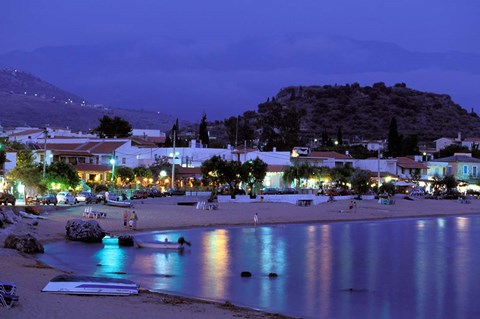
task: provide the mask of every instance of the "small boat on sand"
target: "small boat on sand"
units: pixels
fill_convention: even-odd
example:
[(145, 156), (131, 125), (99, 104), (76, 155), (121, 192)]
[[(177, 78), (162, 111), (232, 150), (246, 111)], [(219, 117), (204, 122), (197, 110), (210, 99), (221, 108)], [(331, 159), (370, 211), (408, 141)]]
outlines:
[(41, 290), (44, 292), (67, 294), (90, 295), (129, 295), (138, 294), (138, 287), (136, 283), (132, 281), (123, 279), (102, 277), (84, 276), (63, 274), (55, 277)]
[(106, 201), (106, 205), (118, 207), (131, 207), (131, 202), (122, 201), (108, 200)]
[(180, 237), (177, 242), (171, 242), (167, 240), (169, 239), (165, 239), (165, 241), (142, 241), (136, 240), (137, 246), (140, 248), (167, 249), (170, 250), (182, 250), (186, 247), (184, 245), (192, 246), (191, 245), (191, 243), (187, 241), (182, 237)]

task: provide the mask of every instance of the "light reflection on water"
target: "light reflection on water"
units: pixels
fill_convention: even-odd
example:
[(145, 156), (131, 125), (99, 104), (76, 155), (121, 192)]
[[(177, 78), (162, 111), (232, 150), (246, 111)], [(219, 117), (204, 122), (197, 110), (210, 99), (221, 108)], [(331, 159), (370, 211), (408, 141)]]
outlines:
[[(194, 244), (181, 253), (131, 247), (121, 248), (114, 244), (87, 244), (64, 242), (46, 245), (46, 254), (40, 259), (53, 266), (80, 274), (103, 275), (132, 279), (145, 288), (206, 299), (231, 302), (235, 304), (299, 317), (316, 318), (475, 318), (480, 311), (480, 288), (479, 284), (480, 273), (476, 270), (480, 264), (480, 219), (476, 217), (441, 218), (303, 225), (287, 225), (267, 227), (241, 227), (168, 231), (135, 235), (144, 239), (169, 240), (174, 241), (181, 235)], [(249, 271), (254, 275), (250, 278), (240, 278), (241, 271)], [(268, 277), (271, 271), (280, 275), (275, 280)]]

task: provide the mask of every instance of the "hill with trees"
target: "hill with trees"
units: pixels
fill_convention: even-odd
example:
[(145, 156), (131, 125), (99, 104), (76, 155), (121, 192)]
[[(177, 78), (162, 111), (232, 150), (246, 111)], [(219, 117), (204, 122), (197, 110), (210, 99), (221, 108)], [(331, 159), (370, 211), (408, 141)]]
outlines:
[[(380, 82), (372, 85), (363, 87), (356, 83), (349, 85), (293, 86), (282, 89), (274, 96), (259, 104), (257, 110), (246, 111), (240, 116), (232, 116), (222, 121), (206, 122), (208, 114), (204, 114), (197, 124), (186, 127), (186, 121), (182, 121), (182, 128), (179, 133), (184, 137), (183, 142), (188, 143), (188, 138), (197, 138), (211, 147), (225, 147), (226, 144), (258, 147), (263, 150), (290, 150), (295, 146), (307, 145), (316, 147), (337, 142), (371, 139), (387, 139), (392, 119), (396, 118), (397, 132), (407, 141), (431, 141), (442, 136), (456, 137), (459, 132), (464, 137), (480, 137), (480, 119), (473, 110), (469, 112), (453, 101), (449, 95), (418, 91), (407, 87), (403, 82), (390, 87)], [(90, 103), (80, 96), (67, 92), (28, 73), (12, 69), (0, 69), (0, 125), (4, 127), (21, 126), (43, 127), (47, 125), (51, 126), (68, 127), (73, 130), (90, 130), (95, 128), (100, 120), (106, 116), (126, 120), (134, 128), (158, 129), (169, 133), (175, 120), (172, 116), (140, 109), (119, 109)]]
[(350, 138), (357, 137), (361, 138), (378, 139), (386, 138), (389, 128), (390, 122), (393, 117), (397, 118), (399, 133), (406, 135), (417, 134), (420, 140), (431, 140), (444, 136), (456, 136), (459, 131), (465, 136), (480, 136), (480, 119), (474, 111), (469, 112), (453, 102), (449, 95), (423, 92), (408, 88), (403, 82), (388, 88), (384, 83), (380, 82), (370, 86), (361, 87), (357, 84), (338, 86), (324, 85), (326, 86), (289, 87), (281, 90), (270, 104), (279, 104), (286, 108), (304, 109), (306, 115), (302, 119), (302, 129), (315, 132), (325, 130), (332, 135), (341, 127), (344, 135)]
[(388, 138), (391, 122), (395, 117), (398, 134), (409, 140), (432, 141), (440, 137), (455, 137), (460, 133), (465, 137), (480, 137), (480, 119), (474, 111), (469, 112), (456, 103), (447, 95), (419, 91), (409, 88), (402, 82), (388, 88), (383, 82), (363, 87), (355, 83), (351, 85), (297, 86), (284, 88), (275, 96), (258, 105), (258, 110), (245, 112), (242, 116), (225, 119), (222, 123), (210, 123), (210, 130), (230, 143), (243, 145), (244, 141), (250, 141), (258, 140), (261, 149), (269, 150), (275, 147), (280, 150), (291, 150), (292, 146), (307, 145), (321, 146), (336, 141), (343, 142), (370, 139), (384, 140)]

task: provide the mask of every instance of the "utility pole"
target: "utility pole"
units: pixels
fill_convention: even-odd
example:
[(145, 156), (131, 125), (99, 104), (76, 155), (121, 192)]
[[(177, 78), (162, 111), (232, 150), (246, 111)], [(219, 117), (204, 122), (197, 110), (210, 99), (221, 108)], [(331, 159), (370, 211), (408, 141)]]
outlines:
[(172, 165), (172, 176), (171, 187), (173, 190), (174, 186), (175, 170), (175, 156), (176, 138), (176, 128), (177, 130), (176, 126), (175, 129), (173, 131), (173, 148)]
[(244, 160), (246, 163), (247, 159), (247, 142), (248, 141), (244, 140), (244, 154), (245, 152), (244, 156)]
[(380, 191), (381, 182), (380, 179), (380, 164), (381, 152), (381, 148), (383, 151), (383, 141), (379, 147), (378, 151), (377, 174), (377, 192), (379, 195)]
[(46, 127), (44, 129), (44, 146), (43, 163), (43, 179), (45, 179), (46, 171), (46, 149), (47, 137), (48, 131)]
[(235, 143), (234, 149), (238, 148), (237, 147), (238, 139), (238, 126), (239, 118), (237, 115), (236, 128)]

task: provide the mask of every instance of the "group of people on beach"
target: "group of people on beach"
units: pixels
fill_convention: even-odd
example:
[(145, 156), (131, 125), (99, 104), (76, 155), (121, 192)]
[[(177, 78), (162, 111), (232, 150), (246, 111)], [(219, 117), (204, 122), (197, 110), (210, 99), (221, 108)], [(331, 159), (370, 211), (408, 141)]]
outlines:
[(123, 215), (123, 219), (124, 227), (129, 228), (127, 227), (134, 229), (132, 230), (136, 230), (137, 226), (138, 216), (136, 212), (137, 211), (132, 211), (131, 215), (129, 211), (130, 210), (125, 210)]

